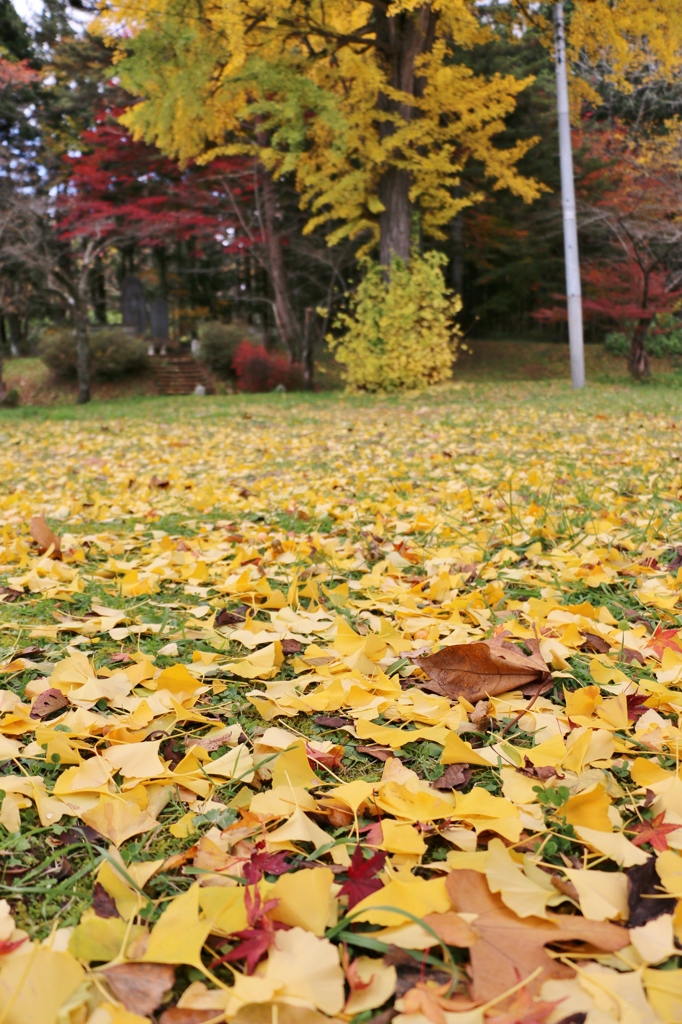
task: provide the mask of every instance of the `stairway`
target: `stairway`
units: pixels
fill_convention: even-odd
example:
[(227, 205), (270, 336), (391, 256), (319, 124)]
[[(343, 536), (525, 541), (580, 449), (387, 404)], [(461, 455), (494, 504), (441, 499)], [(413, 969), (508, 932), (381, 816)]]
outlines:
[(215, 386), (210, 373), (205, 365), (189, 355), (168, 355), (166, 356), (152, 356), (151, 361), (154, 383), (159, 395), (185, 395), (194, 393), (196, 385), (204, 385), (207, 394), (215, 394)]

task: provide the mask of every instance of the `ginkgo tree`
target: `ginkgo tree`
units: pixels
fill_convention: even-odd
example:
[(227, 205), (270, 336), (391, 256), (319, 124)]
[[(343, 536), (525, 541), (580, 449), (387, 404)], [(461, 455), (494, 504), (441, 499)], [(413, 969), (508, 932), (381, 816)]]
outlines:
[[(331, 222), (330, 242), (348, 235), (379, 239), (381, 263), (388, 264), (392, 255), (409, 259), (413, 211), (419, 211), (423, 230), (437, 237), (458, 211), (480, 197), (460, 190), (462, 168), (471, 160), (479, 160), (494, 188), (509, 188), (528, 201), (539, 195), (539, 185), (520, 174), (516, 165), (534, 142), (528, 139), (503, 148), (496, 140), (519, 94), (532, 80), (507, 75), (481, 76), (453, 58), (451, 43), (468, 48), (490, 35), (474, 3), (458, 0), (429, 4), (404, 1), (382, 2), (276, 0), (267, 4), (248, 0), (220, 3), (151, 0), (143, 6), (117, 0), (101, 18), (118, 47), (118, 71), (129, 90), (145, 99), (126, 114), (126, 124), (179, 159), (252, 151), (273, 175), (294, 171), (303, 206), (310, 210), (309, 231), (322, 222)], [(113, 35), (123, 23), (127, 33)]]

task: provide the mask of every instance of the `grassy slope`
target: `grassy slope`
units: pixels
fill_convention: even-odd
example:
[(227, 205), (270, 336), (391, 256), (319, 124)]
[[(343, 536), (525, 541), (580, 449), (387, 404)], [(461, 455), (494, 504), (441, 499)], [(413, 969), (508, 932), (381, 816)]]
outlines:
[[(569, 379), (568, 349), (565, 345), (533, 342), (476, 340), (468, 343), (470, 351), (461, 353), (455, 368), (455, 380), (464, 382), (505, 381), (561, 381)], [(76, 384), (53, 380), (44, 364), (37, 357), (7, 360), (4, 367), (4, 378), (8, 387), (19, 390), (23, 406), (56, 406), (73, 404), (76, 398)], [(624, 360), (607, 353), (601, 345), (588, 345), (585, 350), (587, 378), (590, 382), (626, 385), (631, 383)], [(93, 381), (93, 395), (100, 401), (136, 399), (155, 394), (151, 374), (147, 372), (123, 381)], [(679, 359), (652, 359), (652, 385), (678, 386), (682, 381), (682, 366)], [(341, 386), (340, 369), (328, 352), (323, 352), (318, 363), (317, 386), (326, 392)]]

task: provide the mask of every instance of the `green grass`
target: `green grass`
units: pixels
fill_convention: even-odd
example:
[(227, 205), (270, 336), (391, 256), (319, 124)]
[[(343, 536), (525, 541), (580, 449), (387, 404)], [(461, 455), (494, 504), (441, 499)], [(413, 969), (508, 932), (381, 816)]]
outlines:
[(440, 416), (455, 415), (461, 410), (524, 407), (601, 415), (607, 413), (652, 413), (676, 415), (682, 407), (682, 391), (675, 378), (659, 377), (641, 384), (627, 380), (617, 383), (589, 382), (583, 391), (575, 392), (568, 381), (458, 381), (423, 392), (413, 392), (406, 395), (353, 395), (331, 391), (308, 393), (253, 395), (240, 394), (217, 396), (139, 396), (108, 400), (95, 399), (85, 406), (64, 403), (51, 406), (22, 406), (16, 409), (0, 409), (0, 423), (8, 427), (26, 420), (41, 421), (77, 421), (108, 424), (120, 419), (150, 419), (163, 423), (243, 417), (265, 423), (272, 415), (292, 423), (314, 422), (318, 409), (338, 409), (339, 414), (379, 408), (397, 412), (406, 405), (420, 411), (432, 410)]
[[(147, 374), (130, 380), (93, 383), (93, 400), (86, 409), (75, 407), (76, 384), (53, 381), (45, 365), (37, 358), (8, 359), (4, 365), (4, 378), (9, 388), (18, 388), (23, 406), (11, 414), (17, 417), (39, 415), (34, 409), (50, 409), (50, 419), (110, 418), (135, 415), (162, 418), (192, 414), (191, 409), (210, 417), (239, 412), (248, 413), (260, 408), (263, 401), (277, 403), (276, 408), (291, 409), (292, 405), (315, 408), (318, 402), (326, 403), (339, 401), (340, 369), (328, 352), (321, 352), (318, 365), (317, 390), (314, 394), (278, 395), (220, 395), (203, 398), (154, 396)], [(535, 401), (539, 393), (555, 402), (566, 401), (571, 392), (568, 346), (564, 344), (514, 340), (467, 340), (468, 352), (461, 352), (454, 369), (453, 383), (476, 387), (474, 393), (468, 391), (459, 400), (485, 401), (491, 388), (496, 402)], [(635, 383), (628, 373), (625, 359), (608, 354), (602, 345), (586, 345), (585, 354), (588, 394), (598, 403), (599, 386), (614, 388), (610, 395), (618, 404), (618, 396), (649, 392), (674, 391), (682, 387), (682, 361), (678, 358), (652, 359), (652, 377), (644, 383)], [(404, 400), (396, 396), (377, 399), (367, 396), (350, 399), (345, 395), (342, 401), (356, 403), (383, 401), (393, 404)], [(440, 404), (443, 388), (408, 400)], [(0, 419), (8, 414), (0, 409)]]

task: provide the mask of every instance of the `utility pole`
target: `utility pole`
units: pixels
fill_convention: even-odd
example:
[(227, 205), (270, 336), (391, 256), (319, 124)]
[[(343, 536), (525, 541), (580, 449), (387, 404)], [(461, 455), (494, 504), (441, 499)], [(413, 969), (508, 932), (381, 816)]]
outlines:
[(572, 384), (575, 389), (583, 388), (585, 383), (583, 327), (579, 253), (569, 104), (564, 17), (564, 0), (554, 5), (556, 79), (557, 85), (557, 103), (562, 199), (568, 326)]

